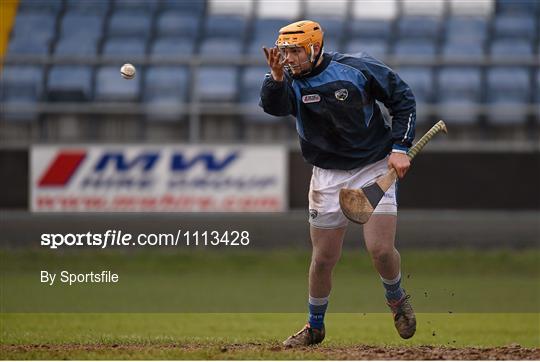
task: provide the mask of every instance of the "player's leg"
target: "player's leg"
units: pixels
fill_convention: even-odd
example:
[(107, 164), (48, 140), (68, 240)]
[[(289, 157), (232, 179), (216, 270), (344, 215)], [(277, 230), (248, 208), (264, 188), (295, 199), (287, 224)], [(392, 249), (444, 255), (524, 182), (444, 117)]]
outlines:
[(310, 229), (312, 244), (312, 256), (309, 271), (309, 294), (308, 305), (309, 311), (308, 322), (304, 328), (284, 341), (284, 345), (288, 347), (303, 346), (321, 343), (325, 336), (324, 318), (328, 305), (328, 301), (332, 285), (332, 272), (341, 255), (343, 240), (346, 230), (346, 226), (330, 229), (319, 228), (311, 224)]
[(340, 210), (339, 203), (339, 191), (344, 179), (350, 175), (347, 171), (325, 170), (314, 167), (309, 193), (310, 224), (310, 232), (312, 243), (312, 256), (309, 271), (309, 296), (308, 303), (309, 313), (308, 322), (304, 328), (284, 341), (284, 345), (289, 347), (309, 345), (319, 343), (323, 340), (325, 335), (324, 320), (332, 284), (332, 271), (340, 257), (344, 235), (348, 222)]
[(394, 315), (394, 322), (399, 334), (403, 338), (409, 338), (414, 335), (416, 328), (416, 321), (414, 313), (407, 296), (401, 285), (400, 255), (395, 246), (395, 239), (397, 219), (397, 215), (387, 214), (373, 214), (364, 226), (364, 237), (367, 249), (370, 255), (375, 268), (380, 275), (386, 292), (386, 296), (388, 303)]

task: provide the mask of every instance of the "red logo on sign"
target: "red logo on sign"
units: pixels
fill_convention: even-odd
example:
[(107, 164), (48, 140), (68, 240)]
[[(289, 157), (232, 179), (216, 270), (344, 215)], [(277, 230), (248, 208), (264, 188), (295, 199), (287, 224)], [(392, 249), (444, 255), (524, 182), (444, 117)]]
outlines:
[(39, 187), (56, 187), (63, 186), (68, 182), (84, 159), (86, 152), (84, 151), (60, 151), (52, 163), (42, 176), (38, 183)]

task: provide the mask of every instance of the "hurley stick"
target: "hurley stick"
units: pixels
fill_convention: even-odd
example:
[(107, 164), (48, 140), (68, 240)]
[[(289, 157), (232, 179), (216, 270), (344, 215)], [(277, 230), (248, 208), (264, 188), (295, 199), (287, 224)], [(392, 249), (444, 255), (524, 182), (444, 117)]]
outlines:
[[(363, 224), (367, 222), (376, 207), (386, 192), (397, 179), (397, 172), (393, 168), (380, 177), (372, 184), (365, 186), (360, 189), (341, 189), (339, 198), (341, 209), (345, 216), (350, 220), (356, 223)], [(412, 160), (437, 133), (442, 132), (447, 133), (447, 129), (445, 124), (442, 120), (437, 123), (425, 134), (421, 138), (407, 153), (408, 157)]]

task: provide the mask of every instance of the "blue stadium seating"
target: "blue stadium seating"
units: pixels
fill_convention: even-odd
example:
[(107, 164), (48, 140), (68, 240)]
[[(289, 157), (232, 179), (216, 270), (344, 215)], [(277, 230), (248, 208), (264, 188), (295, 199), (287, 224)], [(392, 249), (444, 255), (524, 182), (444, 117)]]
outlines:
[(213, 67), (207, 66), (199, 68), (198, 75), (196, 79), (196, 87), (200, 101), (217, 102), (231, 102), (236, 100), (238, 95), (237, 78), (237, 69), (234, 67)]
[(24, 38), (16, 37), (12, 38), (9, 44), (8, 51), (8, 55), (45, 55), (49, 54), (50, 46), (48, 41), (44, 41), (41, 39), (28, 37), (30, 38), (22, 37)]
[(114, 36), (131, 36), (148, 37), (151, 27), (151, 18), (143, 13), (139, 14), (134, 12), (134, 14), (122, 12), (117, 12), (112, 15), (109, 24), (109, 35)]
[[(54, 37), (55, 31), (56, 16), (44, 13), (23, 13), (16, 16), (14, 27), (12, 31), (15, 37), (20, 39), (22, 37), (27, 38), (38, 39), (43, 42), (49, 42)], [(35, 30), (39, 28), (39, 32)]]
[(522, 14), (520, 15), (513, 15), (497, 16), (494, 20), (494, 31), (495, 37), (500, 38), (528, 39), (533, 40), (537, 36), (535, 19), (534, 15), (528, 15)]
[(497, 3), (496, 9), (497, 13), (504, 14), (534, 14), (539, 10), (540, 6), (537, 0), (497, 0), (496, 5)]
[(140, 92), (140, 77), (130, 80), (126, 80), (121, 78), (118, 67), (110, 66), (99, 67), (96, 74), (95, 99), (99, 101), (109, 101), (130, 102), (134, 102), (138, 100)]
[(114, 10), (116, 11), (138, 13), (146, 14), (148, 15), (153, 13), (157, 9), (158, 5), (158, 1), (138, 0), (115, 0), (114, 5)]
[(496, 124), (513, 123), (524, 123), (526, 120), (526, 112), (523, 106), (529, 104), (530, 100), (530, 79), (529, 72), (525, 69), (517, 67), (495, 67), (488, 70), (487, 75), (487, 100), (488, 104), (501, 106), (505, 109), (512, 109), (512, 114), (508, 115), (499, 111), (501, 110), (495, 109), (489, 113), (489, 121)]
[(241, 81), (241, 85), (240, 100), (245, 103), (252, 103), (257, 104), (260, 96), (260, 91), (265, 75), (269, 72), (268, 67), (264, 66), (250, 66), (246, 67), (242, 73)]
[(318, 22), (324, 31), (325, 37), (329, 37), (339, 39), (343, 36), (345, 28), (345, 19), (339, 19), (334, 17), (330, 17), (318, 16), (318, 17), (311, 19)]
[(186, 36), (197, 37), (200, 25), (200, 18), (192, 15), (172, 10), (162, 13), (158, 19), (157, 27), (157, 31), (160, 36)]
[(418, 38), (437, 39), (438, 36), (441, 29), (441, 22), (439, 18), (427, 16), (402, 16), (398, 21), (398, 25), (399, 37), (403, 39), (409, 38)]
[(55, 47), (54, 54), (58, 56), (96, 56), (98, 53), (98, 41), (93, 39), (81, 41), (82, 39), (72, 37), (65, 39), (61, 39), (57, 42)]
[(159, 38), (153, 42), (151, 50), (151, 55), (154, 57), (165, 57), (169, 56), (180, 57), (184, 57), (192, 55), (194, 53), (194, 49), (195, 43), (193, 38), (186, 38), (166, 37), (162, 37), (164, 38)]
[(450, 123), (474, 124), (477, 120), (477, 115), (474, 108), (481, 102), (482, 90), (481, 72), (479, 68), (448, 67), (440, 70), (438, 74), (438, 85), (437, 94), (439, 99), (439, 103), (442, 107), (438, 117), (445, 119)]
[(389, 40), (392, 34), (392, 22), (388, 20), (378, 19), (361, 19), (350, 23), (351, 30), (351, 34), (353, 38), (375, 38)]
[(61, 10), (62, 6), (62, 0), (38, 0), (40, 1), (32, 0), (20, 0), (18, 7), (18, 13), (36, 13), (45, 14), (43, 13), (57, 14)]
[(61, 26), (61, 39), (72, 38), (76, 38), (83, 42), (94, 40), (98, 40), (102, 36), (104, 23), (104, 18), (101, 16), (96, 14), (92, 14), (72, 12), (67, 12), (62, 19)]
[(86, 101), (91, 99), (92, 93), (92, 71), (91, 67), (85, 66), (53, 66), (49, 71), (47, 91), (49, 100), (59, 100), (63, 101), (67, 100), (72, 101)]
[(351, 54), (362, 52), (365, 52), (370, 55), (377, 58), (383, 59), (387, 56), (388, 52), (388, 44), (385, 40), (379, 39), (368, 39), (364, 40), (353, 40), (347, 45), (345, 49), (346, 53)]
[[(176, 121), (182, 118), (180, 114), (175, 107), (178, 107), (187, 102), (188, 95), (189, 77), (188, 71), (185, 67), (171, 66), (164, 66), (162, 67), (154, 66), (146, 69), (145, 74), (145, 84), (143, 98), (150, 110), (149, 115), (149, 120), (156, 121)], [(170, 107), (174, 108), (164, 113), (162, 110)]]
[(248, 115), (243, 118), (248, 122), (265, 123), (275, 123), (280, 121), (280, 118), (272, 116), (267, 114), (258, 106), (260, 98), (260, 90), (266, 73), (268, 73), (268, 67), (264, 66), (263, 67), (257, 66), (249, 66), (242, 72), (241, 81), (240, 102), (247, 106), (247, 104), (260, 111), (253, 115)]
[(488, 23), (486, 18), (480, 17), (453, 16), (448, 18), (446, 25), (446, 40), (450, 42), (466, 42), (483, 43), (487, 37), (488, 27)]
[(182, 102), (186, 102), (188, 94), (189, 76), (188, 70), (184, 67), (174, 66), (153, 66), (147, 68), (145, 72), (145, 78), (144, 99), (147, 100), (168, 95), (173, 96)]
[(6, 113), (2, 115), (2, 120), (13, 121), (35, 121), (38, 117), (38, 113), (34, 111), (30, 110), (31, 106), (41, 99), (43, 88), (43, 81), (44, 77), (42, 68), (35, 66), (20, 66), (4, 65), (0, 80), (0, 97), (3, 102), (13, 105), (18, 105), (29, 108), (28, 112)]
[(406, 66), (397, 68), (397, 72), (402, 79), (411, 87), (418, 103), (429, 103), (434, 101), (434, 90), (433, 73), (431, 69), (422, 67)]
[(68, 12), (72, 11), (74, 12), (86, 14), (96, 14), (104, 16), (107, 12), (111, 6), (112, 2), (108, 0), (93, 0), (89, 1), (73, 0), (66, 0), (67, 2), (66, 6)]
[(247, 32), (248, 22), (246, 18), (241, 16), (227, 15), (210, 15), (206, 17), (205, 26), (205, 32), (206, 36), (215, 37), (243, 38)]
[(161, 5), (164, 10), (172, 9), (197, 16), (200, 16), (204, 12), (206, 5), (206, 1), (196, 0), (181, 0), (183, 1), (175, 0), (163, 0)]
[(200, 50), (200, 55), (213, 56), (218, 56), (229, 57), (235, 60), (242, 52), (242, 44), (236, 39), (229, 39), (209, 38), (211, 39), (206, 39), (202, 42)]
[(146, 44), (145, 39), (135, 38), (125, 38), (122, 37), (118, 38), (109, 38), (104, 45), (103, 50), (103, 55), (123, 55), (130, 56), (137, 55), (141, 56), (145, 54)]
[(533, 53), (532, 46), (529, 42), (522, 40), (515, 40), (506, 39), (494, 41), (491, 45), (491, 55), (497, 56), (512, 57), (516, 57), (531, 56)]
[(435, 58), (436, 52), (435, 45), (432, 41), (426, 40), (421, 40), (411, 39), (409, 40), (401, 40), (396, 43), (394, 51), (394, 54), (399, 57), (406, 58), (417, 58), (426, 60)]
[(456, 41), (444, 44), (442, 49), (442, 53), (445, 58), (456, 58), (474, 60), (478, 60), (483, 58), (484, 54), (483, 43), (475, 43), (468, 40), (460, 41)]

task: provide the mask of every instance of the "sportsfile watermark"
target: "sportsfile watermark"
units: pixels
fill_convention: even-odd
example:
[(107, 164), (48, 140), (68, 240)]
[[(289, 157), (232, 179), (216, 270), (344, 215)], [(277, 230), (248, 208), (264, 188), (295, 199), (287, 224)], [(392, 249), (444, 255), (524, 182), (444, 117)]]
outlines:
[(111, 247), (177, 247), (184, 246), (189, 247), (210, 246), (244, 247), (250, 245), (250, 236), (249, 232), (245, 230), (239, 231), (235, 230), (217, 231), (194, 231), (178, 229), (176, 233), (142, 233), (134, 234), (120, 230), (108, 230), (103, 233), (93, 233), (89, 231), (85, 233), (45, 233), (41, 234), (40, 245), (50, 249), (56, 249), (66, 247), (90, 247), (103, 249)]

